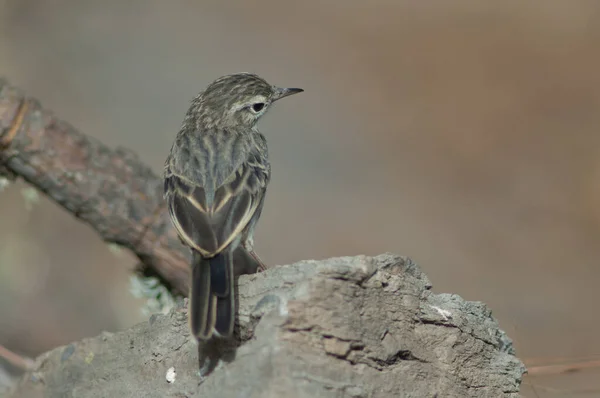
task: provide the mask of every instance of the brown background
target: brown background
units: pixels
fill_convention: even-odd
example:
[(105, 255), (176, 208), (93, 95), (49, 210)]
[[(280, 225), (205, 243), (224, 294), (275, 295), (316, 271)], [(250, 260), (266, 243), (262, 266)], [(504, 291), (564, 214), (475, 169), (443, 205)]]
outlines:
[[(261, 255), (269, 264), (284, 264), (304, 259), (391, 251), (410, 256), (422, 266), (437, 290), (487, 302), (515, 343), (519, 354), (529, 365), (585, 357), (600, 359), (599, 315), (600, 191), (600, 5), (596, 0), (482, 1), (357, 1), (160, 1), (0, 0), (0, 72), (82, 131), (113, 145), (132, 147), (158, 174), (191, 98), (210, 81), (226, 72), (255, 71), (275, 84), (304, 87), (305, 93), (280, 103), (260, 125), (269, 140), (274, 173), (256, 242)], [(87, 227), (44, 198), (28, 212), (23, 200), (24, 183), (17, 183), (0, 193), (0, 343), (29, 356), (103, 330), (118, 331), (144, 319), (139, 309), (142, 302), (130, 296), (128, 274), (135, 261), (127, 252), (116, 256)], [(600, 396), (600, 371), (594, 369), (557, 376), (528, 378), (525, 397)]]

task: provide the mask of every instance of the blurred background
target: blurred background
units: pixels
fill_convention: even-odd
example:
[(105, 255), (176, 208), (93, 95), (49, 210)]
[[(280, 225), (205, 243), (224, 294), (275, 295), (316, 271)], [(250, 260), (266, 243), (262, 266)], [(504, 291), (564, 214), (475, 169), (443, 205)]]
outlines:
[[(530, 365), (599, 358), (600, 197), (600, 3), (592, 0), (469, 0), (275, 1), (158, 1), (0, 0), (0, 73), (78, 128), (110, 145), (131, 147), (158, 174), (192, 97), (216, 77), (238, 71), (255, 71), (273, 84), (305, 88), (305, 93), (279, 104), (260, 125), (270, 143), (273, 177), (256, 240), (260, 255), (268, 264), (286, 264), (302, 260), (390, 251), (414, 258), (429, 276), (436, 290), (487, 303), (515, 343), (518, 356)], [(111, 250), (90, 229), (42, 196), (37, 200), (21, 181), (0, 192), (0, 344), (31, 358), (56, 346), (106, 330), (119, 331), (145, 319), (140, 310), (143, 301), (131, 295), (129, 276), (136, 260), (128, 252)], [(566, 374), (527, 377), (522, 395), (534, 397), (600, 396), (600, 371), (594, 368)]]

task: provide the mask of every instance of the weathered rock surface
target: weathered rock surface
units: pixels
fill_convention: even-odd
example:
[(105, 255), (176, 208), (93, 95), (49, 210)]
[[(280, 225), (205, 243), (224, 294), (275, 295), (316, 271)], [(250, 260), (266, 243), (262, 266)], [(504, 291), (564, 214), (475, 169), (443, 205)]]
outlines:
[(155, 315), (148, 322), (119, 333), (108, 333), (55, 349), (38, 358), (36, 371), (26, 374), (12, 395), (16, 397), (220, 397), (355, 397), (517, 397), (524, 366), (514, 355), (510, 339), (500, 330), (489, 309), (483, 303), (467, 302), (455, 295), (431, 293), (429, 280), (410, 259), (390, 254), (374, 257), (359, 256), (305, 262), (274, 268), (259, 274), (241, 277), (239, 281), (239, 335), (243, 341), (232, 357), (222, 363), (206, 378), (198, 375), (198, 346), (189, 336), (185, 307), (176, 309), (166, 316)]

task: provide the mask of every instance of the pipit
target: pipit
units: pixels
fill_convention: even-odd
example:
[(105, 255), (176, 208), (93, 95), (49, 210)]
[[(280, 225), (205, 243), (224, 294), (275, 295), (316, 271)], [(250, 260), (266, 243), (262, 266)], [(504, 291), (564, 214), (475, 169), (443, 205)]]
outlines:
[(240, 73), (220, 77), (194, 98), (174, 142), (164, 167), (164, 193), (171, 219), (181, 239), (192, 251), (191, 276), (192, 280), (189, 298), (189, 317), (192, 334), (199, 340), (207, 340), (213, 336), (230, 337), (234, 328), (235, 316), (234, 276), (245, 273), (252, 273), (265, 266), (253, 250), (253, 233), (262, 210), (271, 172), (266, 139), (257, 129), (257, 122), (277, 100), (304, 91), (298, 88), (280, 88), (270, 84), (255, 74)]

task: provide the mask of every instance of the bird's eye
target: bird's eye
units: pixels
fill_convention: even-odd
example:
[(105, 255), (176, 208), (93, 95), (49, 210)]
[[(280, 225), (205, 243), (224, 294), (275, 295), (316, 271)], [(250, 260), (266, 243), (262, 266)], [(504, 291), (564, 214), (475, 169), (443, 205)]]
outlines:
[(256, 113), (257, 113), (263, 110), (265, 106), (265, 104), (263, 103), (256, 103), (252, 105), (252, 110)]

